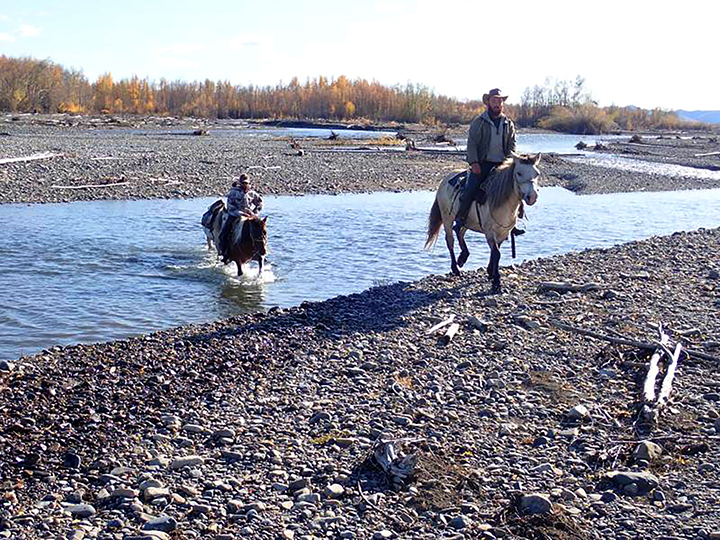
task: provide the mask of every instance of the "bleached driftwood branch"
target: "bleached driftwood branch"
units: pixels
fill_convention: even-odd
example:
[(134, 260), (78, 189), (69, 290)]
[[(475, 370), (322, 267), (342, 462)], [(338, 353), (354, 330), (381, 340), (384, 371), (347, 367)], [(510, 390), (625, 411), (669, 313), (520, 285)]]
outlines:
[[(654, 350), (659, 345), (656, 343), (644, 342), (623, 338), (609, 336), (589, 330), (571, 325), (555, 319), (547, 321), (552, 325), (558, 328), (617, 344), (630, 346), (647, 350)], [(685, 353), (690, 357), (702, 359), (720, 363), (720, 358), (702, 352), (685, 349)]]
[(63, 154), (54, 153), (48, 152), (37, 154), (29, 156), (10, 158), (6, 158), (0, 159), (0, 164), (32, 161), (36, 160), (53, 158), (62, 156)]
[(678, 343), (672, 356), (672, 361), (668, 368), (665, 378), (664, 378), (657, 404), (658, 409), (664, 406), (668, 400), (678, 363), (680, 354), (682, 349), (682, 344)]
[(119, 186), (127, 185), (131, 183), (126, 181), (122, 182), (103, 184), (91, 184), (75, 186), (69, 186), (55, 185), (49, 186), (53, 189), (79, 189), (98, 188), (102, 188)]
[(455, 315), (451, 315), (449, 318), (435, 325), (428, 330), (426, 332), (427, 335), (431, 334), (444, 327), (450, 324), (454, 321), (455, 317)]
[[(664, 351), (662, 347), (654, 352), (651, 358), (644, 387), (644, 399), (646, 403), (650, 403), (654, 401), (656, 396), (655, 387), (656, 379), (659, 372), (659, 361)], [(659, 329), (661, 336), (660, 343), (666, 345), (669, 341), (669, 336), (662, 331), (662, 328)]]
[(403, 456), (399, 455), (394, 441), (386, 441), (381, 439), (377, 441), (373, 450), (373, 456), (378, 465), (385, 473), (392, 484), (396, 485), (401, 483), (408, 479), (414, 472), (418, 459), (418, 453), (413, 453)]
[(443, 337), (444, 341), (448, 343), (453, 339), (459, 330), (460, 326), (458, 323), (452, 323), (448, 329)]

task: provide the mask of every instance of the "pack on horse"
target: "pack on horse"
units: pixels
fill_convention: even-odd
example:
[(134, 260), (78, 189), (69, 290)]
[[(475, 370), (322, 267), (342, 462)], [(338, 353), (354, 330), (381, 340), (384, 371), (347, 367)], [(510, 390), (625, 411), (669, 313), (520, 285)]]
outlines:
[(451, 258), (451, 270), (456, 275), (460, 275), (460, 269), (470, 256), (464, 237), (468, 229), (484, 233), (491, 252), (487, 272), (492, 284), (491, 293), (501, 292), (499, 265), (500, 255), (499, 247), (509, 236), (522, 212), (522, 201), (531, 206), (537, 201), (538, 193), (539, 165), (541, 154), (533, 155), (516, 155), (508, 159), (492, 171), (486, 180), (485, 187), (487, 194), (486, 202), (481, 205), (475, 202), (469, 211), (465, 225), (457, 236), (462, 252), (456, 261), (454, 250), (453, 222), (459, 207), (459, 196), (468, 172), (454, 173), (444, 179), (440, 184), (429, 216), (426, 249), (432, 246), (437, 240), (441, 226), (444, 225), (446, 242)]
[[(228, 254), (228, 258), (236, 263), (238, 270), (238, 276), (242, 275), (242, 264), (252, 260), (258, 261), (259, 273), (262, 273), (264, 259), (267, 253), (267, 217), (261, 218), (255, 214), (245, 213), (233, 223), (229, 236), (230, 248)], [(224, 223), (229, 217), (224, 201), (218, 200), (210, 206), (203, 216), (201, 221), (206, 237), (209, 249), (215, 244), (219, 256), (221, 252), (219, 239)]]

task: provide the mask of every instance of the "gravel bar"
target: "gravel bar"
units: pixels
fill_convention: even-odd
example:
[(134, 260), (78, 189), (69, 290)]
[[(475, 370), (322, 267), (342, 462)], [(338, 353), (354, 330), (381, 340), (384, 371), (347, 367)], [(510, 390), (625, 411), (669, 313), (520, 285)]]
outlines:
[[(448, 152), (450, 145), (433, 143), (439, 133), (418, 126), (402, 127), (403, 135), (412, 139), (420, 150), (404, 150), (403, 143), (393, 146), (387, 141), (368, 141), (345, 139), (339, 130), (339, 140), (308, 138), (300, 140), (301, 149), (293, 148), (288, 137), (272, 137), (256, 125), (238, 121), (204, 121), (169, 118), (119, 119), (115, 117), (75, 117), (63, 115), (0, 115), (0, 203), (39, 203), (110, 199), (115, 200), (225, 196), (232, 178), (243, 172), (250, 173), (260, 193), (279, 195), (328, 194), (385, 191), (434, 190), (448, 172), (466, 167), (462, 152)], [(631, 172), (572, 161), (557, 155), (547, 155), (542, 163), (542, 185), (562, 186), (581, 194), (645, 190), (654, 191), (720, 187), (720, 181), (679, 176)], [(641, 144), (622, 142), (605, 148), (622, 155), (632, 151), (633, 158), (707, 168), (720, 168), (720, 154), (697, 157), (720, 149), (716, 138), (705, 136), (701, 138), (650, 140)], [(466, 128), (459, 128), (447, 132), (452, 140), (465, 142)], [(257, 137), (227, 135), (233, 129), (253, 129)], [(47, 156), (27, 161), (9, 161), (14, 159)]]
[[(720, 229), (699, 229), (603, 249), (594, 249), (502, 267), (504, 294), (492, 296), (483, 270), (378, 286), (361, 293), (106, 343), (58, 347), (0, 364), (0, 538), (86, 540), (257, 539), (555, 539), (720, 539)], [(214, 136), (219, 124), (152, 118), (131, 126), (110, 118), (6, 117), (0, 121), (0, 194), (3, 203), (211, 196), (225, 193), (230, 177), (249, 170), (263, 193), (290, 194), (433, 189), (443, 172), (463, 165), (462, 156), (420, 151), (385, 152), (355, 149), (362, 143), (302, 139), (302, 153), (285, 139)], [(712, 186), (682, 178), (652, 177), (575, 164), (558, 156), (547, 156), (544, 181), (586, 193), (651, 189), (694, 189)], [(644, 378), (661, 328), (682, 348), (666, 407), (651, 403), (652, 416), (643, 400)], [(688, 150), (685, 138), (672, 158), (687, 164), (716, 144), (707, 139), (701, 152)], [(412, 137), (424, 146), (433, 133), (416, 131)], [(61, 155), (28, 161), (8, 161), (44, 153)], [(660, 362), (661, 381), (672, 370)]]
[[(58, 538), (115, 540), (183, 538), (341, 539), (434, 538), (657, 538), (720, 539), (720, 289), (720, 229), (702, 230), (547, 258), (503, 268), (505, 293), (492, 297), (483, 271), (376, 287), (358, 294), (107, 343), (56, 348), (0, 365), (0, 538)], [(643, 381), (651, 352), (641, 345), (657, 341), (659, 325), (691, 355), (681, 354), (668, 405), (650, 422), (641, 414)], [(413, 474), (401, 483), (383, 470), (372, 456), (379, 441), (392, 442), (398, 456), (417, 460)], [(427, 330), (450, 317), (460, 327), (452, 340)]]

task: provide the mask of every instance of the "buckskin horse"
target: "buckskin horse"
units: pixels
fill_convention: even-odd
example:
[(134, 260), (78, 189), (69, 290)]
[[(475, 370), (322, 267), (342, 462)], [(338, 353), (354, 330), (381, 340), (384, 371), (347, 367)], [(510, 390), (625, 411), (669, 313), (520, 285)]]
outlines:
[[(263, 218), (253, 214), (246, 213), (237, 218), (228, 236), (230, 243), (228, 258), (236, 263), (239, 276), (243, 275), (242, 264), (252, 260), (258, 261), (260, 275), (263, 269), (264, 259), (267, 253), (267, 217)], [(220, 254), (219, 237), (225, 222), (229, 217), (225, 204), (222, 200), (218, 200), (210, 206), (204, 215), (201, 222), (205, 233), (209, 249), (215, 244), (219, 256)]]
[(491, 172), (485, 182), (486, 200), (482, 205), (475, 202), (468, 213), (465, 226), (457, 236), (462, 252), (456, 261), (454, 250), (453, 222), (459, 207), (459, 198), (467, 172), (456, 172), (443, 179), (438, 188), (434, 203), (429, 214), (427, 237), (425, 248), (430, 248), (437, 240), (441, 226), (444, 225), (446, 242), (451, 258), (451, 269), (454, 275), (460, 275), (459, 268), (464, 265), (470, 255), (464, 236), (468, 229), (483, 233), (491, 250), (487, 273), (492, 283), (491, 294), (501, 293), (499, 264), (500, 256), (499, 247), (508, 237), (516, 225), (521, 211), (523, 201), (530, 206), (536, 203), (538, 195), (539, 164), (541, 155), (518, 155), (508, 158)]

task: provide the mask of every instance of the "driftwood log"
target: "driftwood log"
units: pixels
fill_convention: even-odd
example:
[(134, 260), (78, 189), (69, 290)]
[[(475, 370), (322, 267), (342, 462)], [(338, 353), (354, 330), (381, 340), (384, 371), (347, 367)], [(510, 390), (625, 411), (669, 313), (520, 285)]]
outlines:
[(418, 453), (410, 453), (403, 456), (399, 452), (396, 442), (379, 439), (376, 443), (373, 450), (373, 457), (378, 466), (382, 469), (393, 487), (396, 487), (404, 482), (413, 475), (418, 459)]
[(7, 158), (0, 159), (0, 164), (12, 163), (19, 162), (24, 162), (59, 157), (63, 155), (58, 153), (44, 152), (46, 153), (37, 154), (23, 157)]
[(436, 324), (426, 331), (426, 334), (429, 335), (450, 324), (453, 323), (454, 319), (455, 319), (455, 315), (451, 315), (449, 318)]
[(680, 343), (678, 343), (672, 356), (672, 360), (669, 366), (665, 377), (662, 384), (660, 394), (658, 398), (656, 409), (660, 409), (667, 403), (676, 371), (682, 347)]
[(455, 336), (459, 330), (460, 326), (458, 323), (452, 323), (449, 327), (444, 336), (443, 335), (443, 340), (445, 343), (449, 343)]
[(78, 189), (99, 188), (103, 188), (121, 186), (130, 184), (130, 182), (125, 181), (123, 182), (112, 183), (104, 184), (90, 184), (75, 186), (69, 186), (55, 185), (49, 186), (53, 189)]
[[(643, 342), (625, 338), (609, 336), (593, 331), (571, 325), (555, 319), (548, 320), (548, 323), (560, 329), (584, 335), (616, 344), (625, 345), (648, 350), (654, 350), (658, 347), (657, 343)], [(717, 362), (720, 366), (720, 357), (713, 356), (708, 354), (697, 351), (685, 349), (685, 353), (690, 357)]]
[[(651, 403), (655, 401), (656, 395), (655, 389), (656, 379), (659, 372), (659, 361), (664, 351), (662, 347), (653, 353), (650, 362), (647, 375), (644, 386), (643, 396), (646, 403)], [(661, 335), (660, 344), (665, 346), (669, 341), (669, 336), (662, 331), (662, 328), (659, 329)]]

